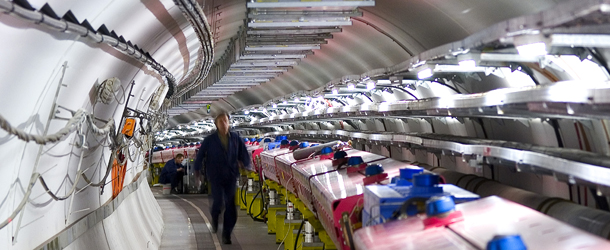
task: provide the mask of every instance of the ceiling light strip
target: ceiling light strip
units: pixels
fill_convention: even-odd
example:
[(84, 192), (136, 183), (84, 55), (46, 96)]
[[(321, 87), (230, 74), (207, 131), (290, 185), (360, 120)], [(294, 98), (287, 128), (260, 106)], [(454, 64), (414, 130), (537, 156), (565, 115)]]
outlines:
[(330, 7), (328, 6), (337, 7), (370, 7), (375, 6), (375, 1), (370, 0), (360, 1), (283, 1), (279, 0), (271, 1), (257, 0), (257, 2), (247, 2), (247, 8), (299, 8), (322, 7)]
[(351, 26), (353, 21), (307, 21), (305, 22), (250, 22), (246, 25), (251, 28), (260, 28), (281, 27), (326, 27), (347, 26)]
[(256, 30), (248, 30), (247, 33), (249, 35), (291, 35), (308, 34), (312, 34), (335, 33), (340, 32), (343, 30), (340, 28), (329, 28), (317, 29), (313, 29), (309, 28), (311, 29), (278, 29)]
[(320, 45), (311, 45), (299, 46), (295, 45), (293, 46), (248, 46), (244, 49), (247, 51), (279, 51), (298, 50), (316, 50), (320, 49)]

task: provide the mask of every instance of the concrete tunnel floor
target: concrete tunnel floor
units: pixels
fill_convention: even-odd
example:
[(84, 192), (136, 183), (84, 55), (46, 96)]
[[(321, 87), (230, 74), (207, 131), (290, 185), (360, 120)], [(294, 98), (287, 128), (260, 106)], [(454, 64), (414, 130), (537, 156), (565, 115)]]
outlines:
[[(263, 250), (273, 250), (278, 249), (279, 245), (275, 243), (275, 234), (267, 234), (267, 225), (263, 222), (254, 221), (245, 211), (238, 208), (238, 220), (231, 237), (232, 245), (222, 245), (221, 234), (223, 224), (221, 215), (217, 234), (213, 235), (209, 229), (204, 218), (201, 215), (199, 211), (203, 212), (209, 222), (211, 219), (210, 211), (211, 200), (207, 194), (179, 194), (163, 195), (161, 187), (151, 187), (152, 191), (163, 212), (164, 227), (160, 249), (208, 249), (213, 250), (217, 249), (230, 250), (250, 249)], [(213, 237), (217, 237), (217, 242), (221, 248), (217, 248)], [(284, 249), (283, 245), (280, 249)]]

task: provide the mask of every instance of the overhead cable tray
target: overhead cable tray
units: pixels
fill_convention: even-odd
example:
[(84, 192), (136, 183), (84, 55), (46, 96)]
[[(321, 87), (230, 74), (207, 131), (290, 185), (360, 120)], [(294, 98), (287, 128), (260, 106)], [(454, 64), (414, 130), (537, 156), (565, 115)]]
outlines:
[(342, 107), (332, 107), (314, 112), (295, 113), (290, 115), (275, 116), (240, 124), (236, 127), (245, 127), (291, 123), (303, 121), (331, 120), (340, 119), (357, 119), (387, 117), (490, 117), (517, 118), (565, 118), (574, 119), (601, 118), (606, 119), (610, 117), (610, 83), (606, 82), (593, 83), (587, 82), (570, 81), (534, 87), (498, 89), (484, 93), (457, 95), (413, 101), (402, 101), (389, 103), (367, 104)]

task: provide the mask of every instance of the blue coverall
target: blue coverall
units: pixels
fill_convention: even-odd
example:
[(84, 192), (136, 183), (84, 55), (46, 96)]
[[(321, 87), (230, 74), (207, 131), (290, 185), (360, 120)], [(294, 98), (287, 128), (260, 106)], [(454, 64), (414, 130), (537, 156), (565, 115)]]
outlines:
[(161, 172), (159, 180), (159, 183), (164, 184), (171, 183), (171, 185), (172, 189), (178, 186), (178, 184), (180, 180), (180, 178), (176, 178), (177, 174), (177, 169), (179, 168), (183, 168), (183, 166), (179, 163), (175, 163), (175, 159), (171, 159), (165, 164)]
[(206, 137), (201, 144), (195, 163), (195, 171), (202, 169), (202, 163), (205, 163), (205, 174), (211, 186), (213, 202), (211, 209), (212, 221), (213, 225), (217, 226), (222, 205), (224, 200), (225, 208), (223, 223), (223, 237), (229, 238), (237, 220), (237, 211), (234, 203), (236, 192), (236, 181), (239, 176), (238, 161), (241, 161), (246, 169), (252, 170), (250, 156), (242, 139), (236, 132), (229, 132), (228, 148), (225, 152), (220, 140), (217, 132)]

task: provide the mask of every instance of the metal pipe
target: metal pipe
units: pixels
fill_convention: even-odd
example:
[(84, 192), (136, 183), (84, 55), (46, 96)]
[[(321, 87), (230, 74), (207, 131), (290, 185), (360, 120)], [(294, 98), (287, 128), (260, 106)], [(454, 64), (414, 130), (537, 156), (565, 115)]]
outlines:
[(320, 152), (323, 148), (328, 147), (329, 147), (333, 148), (342, 143), (341, 141), (334, 141), (332, 142), (331, 142), (315, 146), (297, 150), (293, 152), (293, 156), (295, 160), (299, 160), (307, 158), (313, 154)]
[(443, 176), (448, 183), (452, 183), (484, 197), (494, 195), (501, 197), (526, 206), (578, 228), (610, 240), (610, 212), (595, 209), (579, 205), (567, 200), (559, 198), (545, 196), (517, 188), (508, 186), (495, 181), (473, 175), (469, 175), (449, 170), (438, 167), (431, 170)]
[(39, 12), (26, 9), (9, 1), (0, 0), (0, 10), (3, 10), (5, 13), (13, 15), (28, 21), (32, 21), (36, 24), (43, 24), (60, 32), (69, 32), (77, 34), (81, 36), (89, 38), (97, 43), (103, 42), (108, 44), (127, 55), (141, 62), (150, 66), (158, 72), (160, 76), (165, 76), (168, 80), (168, 84), (172, 84), (176, 80), (170, 72), (167, 69), (150, 58), (146, 57), (132, 46), (120, 42), (116, 39), (112, 37), (103, 35), (96, 32), (92, 32), (83, 26), (78, 24), (71, 23), (64, 20), (57, 20)]

